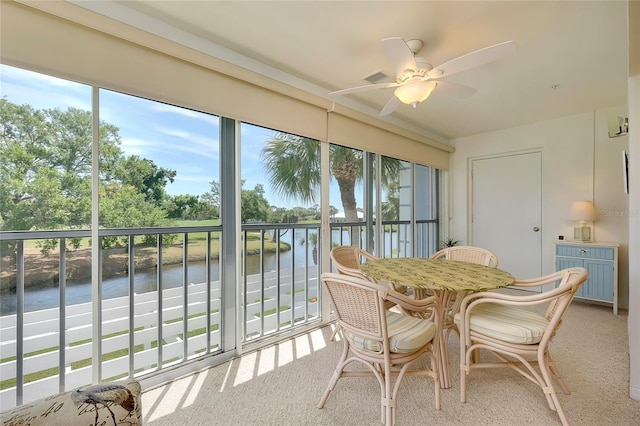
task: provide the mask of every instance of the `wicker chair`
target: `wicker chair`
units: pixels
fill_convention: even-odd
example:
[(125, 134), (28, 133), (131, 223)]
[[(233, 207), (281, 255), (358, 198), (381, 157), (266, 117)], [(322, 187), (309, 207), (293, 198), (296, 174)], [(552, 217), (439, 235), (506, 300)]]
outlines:
[[(494, 253), (484, 248), (473, 246), (453, 246), (444, 248), (433, 254), (430, 258), (435, 259), (439, 259), (452, 260), (473, 263), (496, 268), (498, 264), (498, 258)], [(442, 308), (447, 310), (444, 323), (442, 325), (444, 332), (443, 341), (443, 345), (448, 345), (449, 334), (454, 331), (459, 337), (459, 332), (453, 320), (453, 315), (458, 312), (461, 299), (454, 295), (449, 301), (449, 306)]]
[(357, 247), (353, 246), (342, 245), (334, 247), (330, 252), (330, 256), (333, 264), (338, 273), (360, 278), (366, 279), (363, 275), (359, 268), (363, 261), (379, 259), (377, 257)]
[[(338, 273), (362, 279), (368, 279), (361, 273), (360, 266), (364, 261), (377, 259), (379, 258), (355, 246), (342, 245), (334, 247), (330, 253), (332, 263)], [(393, 289), (404, 294), (407, 294), (407, 288), (403, 286), (397, 286), (389, 284)], [(335, 338), (339, 330), (339, 327), (336, 327), (330, 339), (332, 342)], [(391, 309), (395, 304), (387, 301), (386, 308)]]
[[(431, 320), (412, 317), (385, 309), (385, 301), (391, 301), (401, 307), (414, 311), (426, 310), (438, 312), (439, 300), (435, 297), (419, 300), (414, 300), (383, 285), (342, 274), (323, 273), (321, 279), (335, 308), (337, 320), (343, 336), (344, 348), (340, 359), (327, 388), (317, 407), (322, 408), (340, 378), (352, 376), (374, 376), (378, 380), (381, 391), (381, 409), (382, 421), (387, 425), (391, 425), (395, 422), (398, 388), (404, 376), (428, 376), (434, 379), (435, 407), (440, 410), (440, 384), (437, 368), (438, 362), (437, 337), (440, 330), (438, 315), (434, 316)], [(409, 368), (423, 355), (428, 355), (430, 359), (430, 368), (421, 369), (422, 363), (415, 364), (415, 368)], [(344, 370), (350, 363), (358, 361), (369, 369)], [(392, 377), (397, 377), (394, 384)]]
[[(377, 260), (379, 258), (357, 247), (356, 246), (335, 246), (330, 253), (331, 260), (337, 272), (343, 274), (364, 279), (368, 279), (361, 273), (360, 266), (364, 261), (371, 260)], [(407, 287), (388, 284), (396, 291), (406, 295), (407, 291)]]
[(442, 259), (462, 261), (494, 267), (494, 268), (498, 266), (498, 258), (494, 253), (484, 248), (472, 246), (455, 246), (442, 249), (431, 256), (434, 259)]
[[(561, 324), (563, 317), (579, 288), (587, 280), (587, 269), (577, 267), (567, 269), (535, 279), (516, 281), (515, 285), (522, 287), (555, 284), (555, 288), (546, 292), (529, 295), (513, 295), (494, 292), (482, 292), (470, 294), (463, 299), (460, 312), (454, 317), (461, 334), (460, 357), (461, 402), (466, 402), (466, 391), (467, 375), (475, 369), (500, 367), (511, 368), (542, 388), (550, 408), (556, 411), (563, 425), (569, 424), (555, 390), (552, 377), (557, 381), (565, 394), (570, 394), (568, 387), (554, 364), (549, 352), (549, 345)], [(498, 362), (481, 362), (477, 352), (487, 350), (497, 358)], [(525, 308), (536, 305), (546, 306), (546, 313), (542, 315)]]

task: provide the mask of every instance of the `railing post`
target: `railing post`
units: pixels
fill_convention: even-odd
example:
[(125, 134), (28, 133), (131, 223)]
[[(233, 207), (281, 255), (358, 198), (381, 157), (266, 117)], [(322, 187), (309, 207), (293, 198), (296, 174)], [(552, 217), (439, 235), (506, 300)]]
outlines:
[(129, 346), (128, 350), (129, 358), (129, 377), (133, 378), (135, 369), (134, 365), (134, 352), (135, 348), (134, 329), (135, 307), (135, 240), (133, 235), (129, 235), (128, 244), (128, 273), (129, 293), (128, 291), (129, 299)]
[(59, 321), (59, 360), (58, 364), (59, 378), (59, 392), (64, 392), (66, 389), (65, 379), (66, 379), (66, 298), (66, 238), (60, 238), (59, 245)]
[(185, 362), (188, 358), (188, 306), (189, 302), (188, 293), (188, 233), (184, 233), (183, 236), (183, 359)]
[(17, 261), (16, 300), (17, 305), (16, 308), (16, 404), (20, 406), (23, 402), (24, 368), (24, 295), (24, 241), (20, 240), (17, 245)]
[(163, 288), (163, 243), (162, 245), (163, 238), (163, 234), (157, 234), (157, 272), (156, 281), (158, 298), (157, 327), (157, 363), (156, 370), (161, 370), (163, 363)]

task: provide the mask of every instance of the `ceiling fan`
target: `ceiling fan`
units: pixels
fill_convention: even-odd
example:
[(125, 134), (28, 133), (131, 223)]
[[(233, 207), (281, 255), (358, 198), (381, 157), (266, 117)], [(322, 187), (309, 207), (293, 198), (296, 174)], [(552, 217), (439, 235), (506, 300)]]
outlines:
[(441, 93), (460, 98), (464, 98), (473, 95), (476, 91), (472, 88), (455, 83), (442, 81), (441, 78), (489, 63), (516, 52), (517, 48), (515, 42), (508, 41), (477, 50), (451, 60), (441, 65), (434, 67), (423, 58), (415, 56), (422, 48), (423, 44), (421, 40), (404, 40), (400, 37), (384, 38), (381, 42), (386, 55), (395, 64), (396, 81), (391, 83), (370, 84), (332, 92), (328, 95), (341, 95), (375, 89), (391, 88), (395, 87), (394, 95), (384, 106), (379, 115), (384, 116), (390, 114), (402, 103), (411, 105), (415, 108), (418, 104), (427, 99), (434, 89)]

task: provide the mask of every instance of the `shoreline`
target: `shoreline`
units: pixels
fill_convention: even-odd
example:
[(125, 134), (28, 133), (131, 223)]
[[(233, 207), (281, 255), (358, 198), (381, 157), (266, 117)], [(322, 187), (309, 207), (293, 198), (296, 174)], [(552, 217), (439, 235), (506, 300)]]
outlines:
[[(24, 276), (24, 289), (59, 286), (59, 249), (52, 250), (46, 257), (38, 248), (25, 249), (24, 259), (25, 269)], [(83, 284), (91, 280), (92, 264), (91, 258), (92, 251), (90, 247), (68, 250), (66, 254), (66, 266), (67, 286)], [(117, 247), (103, 250), (102, 271), (103, 279), (118, 277), (128, 274), (128, 255), (126, 247)], [(17, 271), (15, 260), (8, 256), (2, 256), (0, 266), (0, 293), (15, 292), (17, 281)], [(136, 271), (143, 272), (157, 268), (157, 247), (141, 246), (136, 246), (134, 250), (134, 266)], [(183, 263), (183, 243), (176, 243), (162, 250), (163, 265), (175, 265)], [(205, 262), (206, 251), (204, 245), (195, 243), (188, 246), (187, 263)], [(265, 242), (264, 253), (276, 253), (275, 243)], [(280, 251), (285, 252), (291, 250), (291, 245), (280, 241)], [(247, 251), (247, 255), (256, 255), (260, 253), (260, 248)], [(219, 260), (219, 253), (211, 251), (211, 259)]]

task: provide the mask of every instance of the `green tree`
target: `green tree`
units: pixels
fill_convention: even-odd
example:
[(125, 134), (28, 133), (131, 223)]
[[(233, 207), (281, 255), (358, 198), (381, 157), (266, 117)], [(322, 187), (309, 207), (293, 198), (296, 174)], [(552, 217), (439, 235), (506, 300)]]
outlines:
[(383, 220), (399, 220), (399, 210), (400, 204), (399, 191), (400, 187), (399, 180), (394, 180), (387, 185), (387, 200), (382, 203), (381, 207)]
[(219, 213), (220, 207), (220, 187), (218, 182), (214, 180), (214, 181), (209, 182), (210, 186), (210, 191), (200, 196), (200, 200), (203, 202), (215, 207), (215, 208)]
[[(270, 175), (270, 182), (276, 192), (288, 199), (296, 199), (306, 203), (311, 202), (317, 203), (319, 196), (318, 191), (320, 184), (320, 147), (318, 141), (311, 139), (280, 132), (268, 141), (261, 153), (265, 168)], [(347, 222), (358, 222), (355, 188), (357, 182), (361, 181), (363, 174), (363, 152), (343, 146), (330, 144), (330, 159), (331, 175), (337, 182), (340, 192), (341, 200)], [(400, 169), (400, 161), (387, 157), (382, 157), (382, 166), (383, 186), (395, 177)]]
[[(103, 184), (100, 188), (101, 203), (99, 213), (101, 223), (108, 223), (110, 228), (125, 228), (134, 226), (140, 228), (169, 225), (170, 221), (165, 210), (154, 205), (146, 200), (146, 195), (133, 186), (123, 186), (119, 184), (113, 184), (108, 186)], [(127, 237), (103, 237), (102, 242), (104, 248), (111, 247), (115, 245), (127, 246), (128, 242)], [(156, 235), (143, 236), (144, 244), (155, 245)]]
[[(264, 196), (265, 191), (262, 184), (257, 184), (252, 190), (244, 189), (241, 190), (241, 220), (243, 224), (249, 221), (256, 221), (267, 222), (273, 217), (276, 210), (272, 209), (268, 201)], [(211, 190), (201, 196), (201, 200), (216, 207), (220, 205), (220, 187), (218, 182), (214, 180), (210, 182)], [(240, 184), (244, 186), (244, 179)]]
[(182, 217), (186, 219), (199, 220), (207, 220), (216, 219), (220, 218), (220, 213), (218, 207), (199, 199), (197, 204), (192, 208), (188, 212), (188, 217)]
[[(2, 97), (0, 101), (0, 230), (39, 230), (89, 227), (91, 221), (92, 133), (92, 117), (90, 112), (74, 108), (38, 110), (27, 104), (17, 105)], [(99, 126), (99, 148), (100, 222), (102, 227), (137, 227), (158, 225), (165, 222), (166, 212), (154, 203), (164, 198), (164, 186), (176, 175), (173, 171), (157, 167), (149, 160), (133, 157), (126, 159), (120, 147), (121, 141), (118, 128), (102, 121)], [(44, 249), (53, 248), (58, 241), (54, 240), (42, 244)], [(133, 214), (132, 209), (136, 209), (143, 214)]]
[(271, 213), (270, 205), (264, 196), (264, 189), (261, 184), (257, 184), (253, 190), (248, 190), (242, 189), (241, 196), (241, 220), (243, 224), (249, 221), (260, 221), (265, 222), (269, 220)]
[(167, 183), (173, 183), (177, 171), (159, 167), (151, 160), (134, 155), (120, 161), (116, 169), (116, 174), (115, 178), (123, 184), (133, 186), (139, 192), (145, 195), (145, 200), (160, 205), (163, 200), (167, 196), (165, 190)]
[[(89, 112), (71, 108), (64, 112), (58, 109), (36, 110), (28, 105), (16, 105), (4, 99), (0, 99), (0, 214), (2, 218), (2, 229), (19, 230), (42, 229), (55, 229), (63, 227), (77, 228), (90, 223), (91, 179), (91, 116)], [(101, 162), (106, 170), (111, 169), (121, 154), (117, 129), (113, 126), (103, 123), (100, 130)]]
[(179, 194), (168, 199), (163, 205), (167, 212), (169, 218), (178, 219), (195, 219), (198, 212), (198, 208), (200, 201), (198, 196), (187, 194)]

